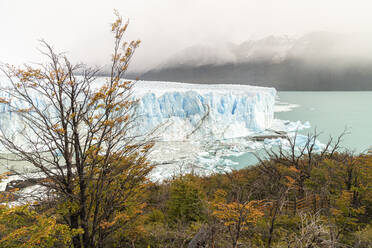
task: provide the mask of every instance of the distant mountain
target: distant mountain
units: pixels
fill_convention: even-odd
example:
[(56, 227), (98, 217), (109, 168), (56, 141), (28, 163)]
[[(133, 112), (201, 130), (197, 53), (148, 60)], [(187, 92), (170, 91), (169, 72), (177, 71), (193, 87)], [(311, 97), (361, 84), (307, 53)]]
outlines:
[(153, 69), (146, 72), (140, 78), (146, 80), (177, 81), (193, 83), (205, 83), (209, 84), (234, 83), (274, 87), (279, 90), (372, 90), (372, 41), (371, 37), (356, 35), (346, 35), (318, 32), (305, 35), (300, 38), (294, 39), (284, 36), (277, 37), (271, 36), (264, 39), (248, 41), (238, 45), (229, 43), (219, 47), (213, 47), (202, 45), (190, 47), (176, 54)]

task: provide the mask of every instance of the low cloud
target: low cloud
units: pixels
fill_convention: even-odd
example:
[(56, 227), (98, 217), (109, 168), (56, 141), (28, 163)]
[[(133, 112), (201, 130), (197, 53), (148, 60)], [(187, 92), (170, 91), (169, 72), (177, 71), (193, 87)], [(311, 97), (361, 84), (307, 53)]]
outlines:
[[(57, 50), (68, 51), (73, 60), (102, 65), (109, 62), (112, 41), (109, 30), (109, 25), (113, 18), (113, 8), (117, 9), (125, 17), (130, 18), (130, 26), (128, 32), (128, 39), (142, 39), (142, 44), (136, 55), (131, 67), (134, 71), (144, 71), (159, 64), (188, 47), (198, 44), (213, 48), (218, 53), (215, 59), (224, 61), (234, 59), (224, 45), (230, 42), (234, 44), (240, 44), (248, 40), (262, 39), (270, 35), (278, 36), (287, 35), (291, 37), (298, 37), (310, 32), (318, 30), (339, 33), (359, 33), (368, 32), (372, 24), (372, 17), (370, 13), (372, 2), (362, 0), (357, 2), (333, 0), (324, 1), (320, 0), (309, 1), (287, 0), (280, 1), (274, 0), (242, 0), (228, 1), (194, 0), (183, 1), (179, 0), (118, 0), (98, 1), (89, 0), (77, 1), (67, 0), (58, 2), (52, 1), (35, 0), (31, 1), (0, 1), (0, 22), (2, 33), (0, 41), (0, 61), (15, 63), (38, 61), (37, 40), (43, 38), (53, 44)], [(355, 46), (345, 51), (343, 44), (339, 53), (350, 53), (350, 57), (363, 55), (363, 50)]]

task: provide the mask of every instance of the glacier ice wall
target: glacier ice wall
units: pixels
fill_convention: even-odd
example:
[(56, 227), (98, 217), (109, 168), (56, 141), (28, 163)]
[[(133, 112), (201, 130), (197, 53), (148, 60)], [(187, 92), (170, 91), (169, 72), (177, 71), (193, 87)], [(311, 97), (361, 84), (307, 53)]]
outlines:
[[(157, 129), (156, 135), (160, 140), (167, 141), (201, 140), (208, 139), (223, 139), (241, 137), (262, 131), (271, 127), (274, 117), (274, 109), (276, 93), (275, 88), (270, 88), (242, 85), (212, 85), (149, 81), (138, 81), (135, 86), (133, 94), (139, 101), (137, 111), (139, 116), (134, 133), (139, 134), (144, 134)], [(24, 129), (16, 115), (11, 114), (6, 104), (0, 104), (0, 125), (3, 129), (17, 132)], [(41, 96), (32, 96), (36, 98), (36, 103), (41, 106), (45, 104)], [(7, 79), (0, 76), (0, 85), (6, 85)], [(107, 78), (97, 78), (96, 85), (103, 83)], [(0, 97), (5, 97), (4, 92), (0, 92)], [(19, 105), (16, 100), (13, 104)], [(28, 106), (19, 106), (26, 108)]]
[[(164, 178), (171, 175), (175, 170), (178, 174), (181, 167), (188, 172), (202, 171), (206, 173), (228, 171), (232, 168), (239, 168), (246, 166), (252, 156), (242, 159), (245, 155), (259, 150), (267, 145), (271, 146), (283, 141), (279, 139), (255, 142), (245, 137), (256, 133), (270, 134), (270, 129), (289, 131), (296, 131), (301, 123), (284, 122), (274, 119), (276, 92), (275, 88), (269, 88), (241, 85), (209, 85), (148, 81), (138, 81), (134, 88), (133, 97), (138, 99), (138, 106), (136, 110), (139, 117), (133, 131), (136, 134), (147, 134), (153, 130), (157, 130), (154, 134), (160, 141), (155, 146), (150, 159), (160, 164), (153, 172), (152, 178)], [(4, 131), (27, 131), (24, 125), (15, 114), (11, 114), (6, 104), (0, 104), (0, 128)], [(34, 95), (35, 99), (39, 107), (45, 107), (45, 102), (40, 96)], [(103, 77), (97, 80), (97, 86), (106, 80)], [(19, 143), (24, 143), (20, 135), (15, 137)], [(4, 84), (7, 79), (0, 77), (0, 85)], [(7, 97), (4, 92), (0, 92), (0, 97)], [(18, 105), (17, 100), (12, 103)]]
[[(151, 155), (151, 160), (166, 165), (157, 167), (153, 177), (162, 177), (166, 170), (169, 174), (172, 168), (178, 171), (178, 165), (197, 166), (208, 172), (230, 170), (232, 162), (226, 158), (232, 151), (239, 153), (246, 150), (253, 145), (251, 140), (246, 144), (232, 138), (244, 137), (252, 134), (261, 132), (271, 127), (274, 122), (274, 109), (276, 94), (276, 89), (241, 85), (207, 85), (145, 81), (138, 81), (134, 88), (133, 97), (138, 99), (137, 113), (139, 117), (133, 130), (134, 134), (147, 134), (155, 129), (153, 136), (164, 142), (158, 142)], [(12, 114), (6, 104), (0, 104), (0, 127), (4, 132), (17, 133), (28, 130), (15, 114)], [(41, 96), (34, 95), (39, 107), (45, 107), (45, 102)], [(17, 143), (23, 144), (22, 134), (15, 136)], [(104, 82), (105, 78), (97, 78), (97, 86)], [(0, 97), (7, 97), (4, 92), (0, 92)], [(7, 80), (0, 77), (0, 84)], [(13, 104), (19, 105), (17, 101), (13, 101)], [(220, 141), (228, 139), (228, 143)], [(18, 106), (26, 108), (28, 106)]]
[(274, 108), (276, 92), (275, 88), (267, 88), (242, 85), (205, 85), (163, 82), (139, 81), (136, 85), (134, 91), (134, 96), (139, 98), (139, 103), (137, 111), (140, 117), (137, 127), (138, 131), (148, 131), (159, 128), (158, 137), (165, 141), (176, 141), (206, 139), (223, 139), (241, 137), (263, 131), (268, 128), (270, 128), (274, 118)]
[[(190, 139), (202, 139), (206, 138), (221, 139), (240, 137), (265, 130), (271, 126), (274, 116), (274, 108), (276, 92), (275, 88), (269, 88), (240, 85), (207, 85), (149, 81), (138, 81), (134, 88), (134, 97), (139, 100), (138, 109), (139, 118), (135, 130), (136, 133), (143, 134), (158, 128), (158, 137), (165, 141), (180, 141)], [(11, 114), (6, 104), (0, 104), (0, 124), (2, 128), (16, 130), (21, 130), (16, 127), (23, 127), (16, 115)], [(36, 98), (36, 103), (41, 106), (45, 104), (41, 96), (32, 96)], [(4, 85), (8, 80), (4, 77), (0, 77), (0, 84)], [(105, 78), (98, 78), (97, 84), (104, 82)], [(0, 97), (5, 97), (4, 92), (0, 92)], [(15, 100), (13, 104), (19, 105)], [(28, 106), (19, 106), (26, 108)]]

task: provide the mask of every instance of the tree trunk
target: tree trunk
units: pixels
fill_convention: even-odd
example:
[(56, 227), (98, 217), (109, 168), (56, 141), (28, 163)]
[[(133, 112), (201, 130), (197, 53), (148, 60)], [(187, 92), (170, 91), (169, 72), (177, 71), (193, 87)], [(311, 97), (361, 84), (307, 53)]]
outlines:
[[(71, 223), (70, 225), (72, 229), (78, 229), (79, 227), (78, 215), (76, 214), (72, 214), (74, 215), (71, 215), (70, 219)], [(74, 248), (78, 248), (82, 247), (81, 244), (80, 239), (80, 235), (78, 234), (79, 235), (75, 235), (72, 239), (73, 246)]]
[(204, 226), (200, 228), (198, 232), (193, 238), (188, 245), (188, 248), (196, 248), (200, 246), (200, 245), (204, 245), (206, 242), (208, 234), (208, 231), (206, 227)]

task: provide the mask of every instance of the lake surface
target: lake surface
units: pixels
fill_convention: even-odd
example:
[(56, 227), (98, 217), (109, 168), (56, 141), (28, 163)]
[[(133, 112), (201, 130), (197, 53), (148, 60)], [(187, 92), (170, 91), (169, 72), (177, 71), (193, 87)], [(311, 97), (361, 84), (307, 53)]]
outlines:
[(299, 92), (278, 92), (278, 100), (281, 102), (300, 105), (287, 112), (275, 112), (275, 118), (280, 119), (294, 121), (300, 120), (301, 122), (309, 121), (312, 127), (299, 132), (306, 134), (314, 131), (314, 127), (323, 134), (319, 137), (321, 142), (326, 142), (330, 135), (336, 138), (347, 128), (349, 134), (345, 136), (342, 143), (343, 147), (347, 148), (356, 152), (363, 152), (372, 147), (372, 92)]
[[(292, 91), (290, 92), (278, 92), (277, 102), (276, 104), (280, 112), (275, 112), (275, 119), (288, 120), (294, 122), (299, 120), (303, 123), (310, 122), (311, 128), (300, 130), (299, 133), (306, 135), (309, 133), (313, 133), (315, 129), (320, 132), (319, 141), (323, 143), (328, 142), (330, 135), (335, 139), (347, 128), (348, 134), (344, 136), (341, 146), (357, 153), (366, 152), (368, 148), (372, 148), (372, 92), (308, 92)], [(234, 168), (239, 169), (256, 164), (257, 162), (256, 155), (264, 156), (264, 152), (259, 150), (247, 152), (239, 156), (232, 156), (228, 157), (231, 161), (238, 163)]]
[[(319, 138), (322, 143), (326, 143), (330, 135), (337, 138), (347, 127), (349, 134), (344, 137), (342, 146), (350, 150), (357, 152), (363, 152), (372, 147), (372, 92), (278, 92), (278, 99), (277, 108), (281, 112), (275, 112), (275, 119), (288, 120), (292, 122), (300, 121), (303, 123), (309, 121), (311, 128), (301, 130), (300, 133), (305, 134), (314, 132), (314, 128), (323, 133)], [(256, 156), (264, 156), (264, 152), (258, 148), (257, 150), (247, 149), (250, 151), (244, 152), (240, 155), (222, 156), (223, 159), (229, 160), (235, 163), (232, 168), (239, 169), (256, 164), (257, 160)], [(164, 144), (171, 149), (170, 153), (173, 157), (175, 153), (179, 153), (183, 156), (188, 156), (192, 158), (190, 148), (194, 153), (198, 152), (194, 145), (182, 146), (181, 147), (187, 147), (186, 152), (177, 146), (170, 146), (170, 144)], [(6, 165), (24, 168), (25, 164), (0, 159), (0, 163)], [(0, 167), (0, 173), (6, 171), (6, 167)], [(182, 158), (165, 158), (169, 160), (177, 160)], [(159, 172), (164, 175), (164, 170)], [(11, 155), (4, 154), (6, 157)]]

